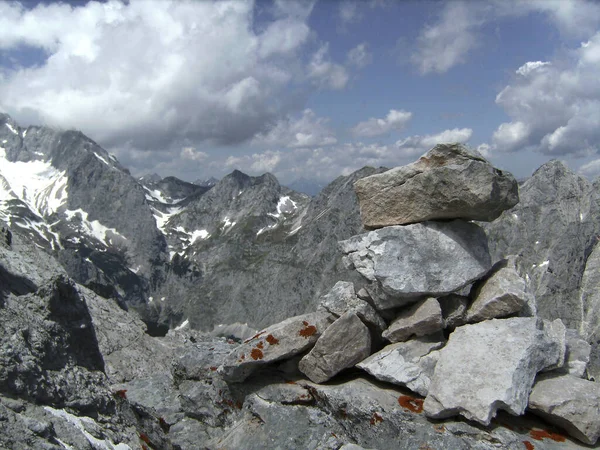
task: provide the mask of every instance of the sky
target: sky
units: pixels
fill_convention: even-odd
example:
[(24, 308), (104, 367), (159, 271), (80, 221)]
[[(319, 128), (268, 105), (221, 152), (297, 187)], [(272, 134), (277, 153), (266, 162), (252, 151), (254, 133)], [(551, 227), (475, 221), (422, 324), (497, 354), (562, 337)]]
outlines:
[(0, 1), (0, 111), (10, 114), (21, 126), (37, 124), (80, 130), (116, 156), (135, 176), (153, 172), (190, 181), (214, 176), (218, 178), (236, 169), (255, 176), (270, 171), (286, 184), (302, 178), (325, 183), (367, 165), (392, 167), (410, 163), (440, 142), (460, 142), (478, 150), (495, 165), (523, 179), (549, 159), (562, 159), (574, 170), (592, 179), (600, 174), (600, 2), (581, 0), (398, 1), (390, 0), (245, 1), (113, 0), (105, 2)]

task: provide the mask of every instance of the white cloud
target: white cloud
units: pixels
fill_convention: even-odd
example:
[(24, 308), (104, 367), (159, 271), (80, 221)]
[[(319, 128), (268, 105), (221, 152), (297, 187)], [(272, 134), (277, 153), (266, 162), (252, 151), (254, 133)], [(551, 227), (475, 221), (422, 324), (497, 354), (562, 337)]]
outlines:
[(580, 174), (590, 178), (597, 178), (600, 174), (600, 159), (597, 159), (582, 165), (578, 170)]
[(341, 1), (338, 6), (338, 14), (339, 18), (344, 25), (359, 22), (362, 18), (362, 14), (359, 10), (359, 3), (356, 1)]
[(537, 70), (543, 70), (543, 67), (552, 64), (549, 62), (536, 61), (534, 62), (527, 62), (523, 65), (517, 69), (516, 73), (519, 75), (526, 76), (533, 72)]
[(472, 136), (473, 130), (468, 128), (461, 128), (463, 129), (454, 128), (432, 135), (427, 135), (421, 136), (417, 135), (402, 139), (396, 142), (396, 146), (404, 156), (409, 156), (414, 157), (422, 155), (436, 145), (442, 143), (466, 143)]
[(377, 136), (393, 131), (399, 131), (403, 129), (412, 117), (412, 113), (402, 110), (395, 110), (391, 109), (385, 118), (371, 118), (358, 124), (352, 129), (352, 133), (356, 136), (370, 137)]
[(372, 60), (372, 54), (368, 51), (368, 47), (367, 43), (361, 43), (347, 52), (347, 58), (348, 64), (352, 65), (358, 68), (363, 68), (370, 64)]
[(308, 75), (318, 86), (339, 90), (344, 88), (349, 80), (349, 76), (345, 68), (341, 65), (330, 61), (328, 57), (328, 44), (324, 44), (314, 54), (307, 68)]
[(196, 161), (200, 162), (208, 159), (209, 155), (206, 153), (201, 151), (197, 151), (195, 147), (183, 147), (180, 153), (180, 157), (185, 160)]
[(262, 153), (255, 153), (251, 155), (245, 155), (237, 157), (229, 156), (223, 165), (228, 169), (238, 169), (244, 172), (252, 174), (261, 174), (267, 172), (272, 172), (277, 167), (281, 160), (283, 154), (279, 151), (266, 151)]
[(252, 141), (253, 145), (259, 146), (297, 148), (295, 147), (325, 146), (335, 144), (337, 141), (335, 134), (328, 126), (329, 119), (319, 117), (310, 109), (306, 109), (299, 118), (295, 118), (288, 116), (278, 121), (266, 132), (258, 134)]
[(589, 40), (560, 60), (528, 72), (526, 76), (517, 77), (497, 95), (496, 103), (502, 107), (511, 118), (511, 122), (500, 125), (493, 135), (494, 146), (501, 151), (511, 151), (530, 148), (548, 155), (558, 155), (587, 156), (600, 151), (600, 70), (600, 42), (600, 31)]
[[(105, 3), (90, 2), (82, 6), (72, 7), (66, 4), (44, 4), (28, 9), (15, 2), (0, 2), (0, 49), (14, 49), (24, 45), (43, 49), (49, 57), (39, 65), (5, 71), (0, 79), (0, 107), (21, 122), (40, 122), (65, 128), (78, 128), (107, 147), (122, 147), (126, 142), (137, 148), (180, 151), (183, 142), (233, 144), (248, 140), (276, 118), (289, 113), (292, 103), (284, 99), (289, 86), (305, 81), (303, 54), (311, 40), (311, 31), (307, 23), (314, 2), (276, 2), (272, 7), (274, 18), (257, 31), (253, 23), (253, 2), (225, 1), (133, 0), (127, 3), (113, 0)], [(310, 76), (325, 87), (342, 88), (348, 80), (344, 68), (327, 60), (325, 48), (312, 61)]]

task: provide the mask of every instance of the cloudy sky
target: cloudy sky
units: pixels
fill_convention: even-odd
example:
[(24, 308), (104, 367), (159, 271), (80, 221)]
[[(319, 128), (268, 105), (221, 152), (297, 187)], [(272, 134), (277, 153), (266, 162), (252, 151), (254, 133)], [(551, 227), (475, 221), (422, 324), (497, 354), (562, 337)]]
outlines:
[(386, 0), (336, 1), (208, 1), (115, 0), (106, 2), (0, 2), (0, 109), (23, 125), (36, 124), (79, 129), (114, 154), (136, 175), (152, 172), (190, 180), (223, 175), (237, 168), (252, 175), (270, 171), (286, 183), (302, 177), (326, 181), (366, 165), (390, 167), (410, 162), (439, 142), (464, 142), (488, 156), (498, 166), (509, 170), (519, 177), (529, 176), (541, 163), (557, 157), (590, 178), (600, 174), (600, 2), (581, 0), (398, 1)]

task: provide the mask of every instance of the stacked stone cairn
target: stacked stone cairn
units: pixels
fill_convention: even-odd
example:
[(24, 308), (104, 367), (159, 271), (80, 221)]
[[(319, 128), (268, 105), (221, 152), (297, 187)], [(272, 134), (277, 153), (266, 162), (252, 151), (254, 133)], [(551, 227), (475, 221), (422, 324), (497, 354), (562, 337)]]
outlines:
[(359, 180), (355, 185), (364, 226), (371, 231), (340, 242), (346, 264), (361, 275), (365, 282), (360, 286), (340, 281), (323, 297), (316, 312), (290, 318), (264, 330), (247, 340), (228, 356), (219, 371), (227, 382), (242, 382), (257, 369), (281, 360), (296, 361), (298, 370), (315, 383), (325, 383), (347, 368), (358, 367), (379, 380), (408, 388), (425, 399), (414, 400), (430, 419), (443, 419), (458, 415), (487, 427), (500, 409), (521, 416), (527, 409), (558, 426), (583, 443), (594, 445), (600, 436), (600, 384), (585, 378), (591, 347), (574, 330), (566, 329), (561, 320), (543, 320), (536, 316), (535, 300), (517, 271), (512, 257), (492, 264), (485, 232), (473, 221), (492, 221), (518, 203), (518, 186), (512, 175), (494, 168), (488, 161), (459, 144), (437, 145), (416, 162)]

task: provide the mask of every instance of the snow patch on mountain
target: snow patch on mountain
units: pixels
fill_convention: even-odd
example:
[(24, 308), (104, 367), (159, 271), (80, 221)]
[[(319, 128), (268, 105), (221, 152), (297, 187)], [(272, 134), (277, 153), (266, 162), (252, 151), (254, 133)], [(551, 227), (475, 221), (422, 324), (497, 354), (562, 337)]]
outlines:
[(66, 210), (65, 215), (68, 221), (71, 222), (78, 216), (80, 223), (80, 231), (102, 242), (106, 246), (116, 244), (113, 241), (115, 237), (123, 239), (127, 239), (126, 237), (119, 233), (116, 229), (107, 227), (96, 220), (88, 221), (88, 213), (80, 208), (76, 210)]
[(275, 218), (279, 218), (283, 214), (288, 214), (294, 212), (297, 208), (297, 204), (288, 196), (282, 196), (279, 200), (276, 209), (276, 213), (269, 213), (267, 214)]
[(181, 202), (185, 198), (180, 198), (174, 199), (169, 197), (165, 197), (161, 191), (157, 189), (152, 190), (145, 186), (142, 186), (147, 193), (145, 198), (149, 201), (154, 201), (169, 205), (173, 205)]
[(16, 135), (18, 135), (19, 134), (17, 130), (10, 124), (8, 122), (4, 124), (8, 127), (10, 131)]
[(110, 166), (109, 162), (104, 158), (97, 153), (95, 152), (92, 153), (96, 156), (97, 160), (98, 159), (105, 164), (109, 166)]
[(166, 234), (166, 230), (165, 228), (170, 218), (184, 210), (184, 208), (180, 207), (172, 207), (167, 209), (167, 212), (162, 212), (152, 206), (152, 212), (157, 224), (158, 229), (164, 234)]

